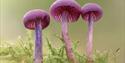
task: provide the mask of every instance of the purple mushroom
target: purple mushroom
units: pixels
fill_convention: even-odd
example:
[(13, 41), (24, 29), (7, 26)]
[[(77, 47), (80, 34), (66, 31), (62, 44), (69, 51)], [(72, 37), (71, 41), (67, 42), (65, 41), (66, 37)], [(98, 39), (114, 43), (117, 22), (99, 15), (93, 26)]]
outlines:
[(71, 63), (76, 63), (77, 62), (75, 58), (74, 54), (72, 50), (72, 42), (69, 37), (68, 34), (68, 23), (71, 22), (76, 22), (78, 19), (79, 18), (81, 9), (79, 4), (74, 0), (57, 0), (51, 5), (50, 10), (51, 15), (55, 18), (55, 20), (61, 23), (62, 35), (63, 40), (64, 40), (66, 52), (68, 58)]
[(87, 62), (89, 63), (93, 63), (92, 55), (93, 41), (93, 30), (94, 22), (98, 21), (102, 16), (103, 14), (102, 9), (98, 4), (94, 3), (89, 3), (85, 4), (82, 8), (81, 12), (82, 14), (82, 18), (87, 22), (88, 26), (88, 32), (87, 43), (87, 47), (86, 51), (88, 60)]
[(50, 18), (48, 14), (44, 11), (39, 9), (34, 9), (36, 10), (32, 10), (26, 13), (23, 18), (24, 25), (27, 29), (34, 30), (35, 30), (35, 43), (34, 58), (34, 63), (43, 63), (42, 47), (42, 29), (46, 28), (49, 24), (50, 22)]

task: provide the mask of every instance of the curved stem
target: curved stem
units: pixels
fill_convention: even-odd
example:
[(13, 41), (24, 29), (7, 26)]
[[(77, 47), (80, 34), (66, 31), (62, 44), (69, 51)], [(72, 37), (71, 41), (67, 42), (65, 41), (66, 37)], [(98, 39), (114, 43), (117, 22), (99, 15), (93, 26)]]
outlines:
[(94, 21), (92, 14), (90, 14), (88, 18), (88, 31), (87, 44), (87, 49), (85, 50), (87, 50), (86, 54), (87, 52), (87, 56), (88, 60), (87, 63), (93, 63), (92, 55), (93, 45), (93, 27), (94, 23), (93, 25)]
[(42, 38), (41, 33), (42, 35), (41, 31), (42, 33), (42, 27), (40, 21), (35, 21), (35, 45), (34, 58), (34, 63), (43, 63), (42, 50)]
[(72, 46), (72, 42), (69, 37), (68, 34), (68, 20), (67, 16), (68, 18), (68, 13), (66, 12), (64, 12), (61, 17), (62, 17), (61, 26), (62, 24), (62, 37), (64, 41), (65, 45), (66, 53), (68, 58), (71, 63), (76, 63), (75, 56), (73, 53)]

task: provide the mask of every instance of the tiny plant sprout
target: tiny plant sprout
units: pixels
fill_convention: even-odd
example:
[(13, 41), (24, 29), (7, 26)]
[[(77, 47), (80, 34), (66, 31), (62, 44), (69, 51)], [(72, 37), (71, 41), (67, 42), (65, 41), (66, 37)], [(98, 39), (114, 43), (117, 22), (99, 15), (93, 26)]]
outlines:
[(82, 18), (87, 22), (88, 26), (88, 31), (87, 44), (86, 50), (87, 56), (87, 60), (88, 58), (87, 62), (89, 63), (93, 63), (92, 55), (93, 41), (93, 28), (94, 22), (98, 21), (102, 16), (103, 14), (102, 9), (98, 4), (94, 3), (88, 3), (84, 5), (81, 10)]
[(44, 29), (48, 26), (50, 22), (50, 18), (48, 14), (44, 11), (39, 9), (34, 9), (36, 10), (32, 10), (28, 12), (24, 15), (23, 20), (24, 25), (27, 29), (34, 30), (35, 30), (35, 43), (34, 58), (34, 63), (43, 63), (42, 47), (42, 29)]
[(51, 15), (55, 18), (55, 20), (61, 23), (62, 35), (63, 40), (64, 40), (66, 52), (68, 59), (71, 63), (76, 63), (77, 62), (75, 58), (75, 56), (72, 50), (72, 42), (69, 37), (68, 34), (68, 24), (69, 22), (73, 22), (77, 21), (80, 15), (80, 13), (81, 9), (79, 4), (74, 0), (57, 0), (51, 5), (50, 10)]

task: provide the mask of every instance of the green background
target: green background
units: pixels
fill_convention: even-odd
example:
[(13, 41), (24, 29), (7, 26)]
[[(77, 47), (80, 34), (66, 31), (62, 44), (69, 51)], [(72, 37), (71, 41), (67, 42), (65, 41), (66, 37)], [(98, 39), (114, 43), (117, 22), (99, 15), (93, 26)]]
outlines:
[[(96, 24), (95, 22), (94, 31), (94, 49), (102, 50), (109, 49), (113, 50), (114, 51), (119, 48), (120, 48), (120, 55), (118, 59), (118, 63), (123, 63), (125, 62), (124, 57), (125, 59), (125, 4), (125, 0), (75, 0), (82, 6), (86, 3), (91, 2), (95, 2), (101, 5), (103, 9), (104, 14), (102, 18)], [(26, 30), (24, 27), (22, 19), (23, 15), (28, 11), (32, 9), (43, 9), (49, 12), (49, 8), (54, 1), (55, 0), (0, 0), (0, 40), (16, 41), (14, 40), (16, 40), (18, 36), (26, 36)], [(84, 52), (85, 51), (86, 39), (87, 25), (81, 17), (80, 18), (77, 22), (73, 23), (69, 23), (69, 34), (72, 40), (74, 41), (79, 40), (80, 42), (79, 46), (79, 50), (80, 52)], [(60, 42), (53, 36), (56, 34), (60, 34), (60, 24), (54, 21), (54, 20), (51, 16), (51, 22), (49, 26), (45, 29), (44, 29), (43, 33), (44, 37), (49, 37), (49, 38), (53, 43), (54, 45), (58, 47)]]

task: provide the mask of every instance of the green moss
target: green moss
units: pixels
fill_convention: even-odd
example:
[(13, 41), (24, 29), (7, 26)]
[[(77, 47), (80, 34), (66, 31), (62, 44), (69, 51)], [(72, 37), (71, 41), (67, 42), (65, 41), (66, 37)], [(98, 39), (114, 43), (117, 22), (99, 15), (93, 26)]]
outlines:
[[(9, 63), (7, 62), (12, 63), (33, 63), (33, 50), (34, 48), (32, 35), (29, 31), (27, 37), (21, 38), (20, 36), (17, 40), (16, 44), (12, 45), (9, 44), (4, 42), (4, 45), (6, 45), (6, 47), (1, 46), (0, 49), (0, 61), (4, 63)], [(47, 41), (46, 44), (47, 42), (48, 53), (43, 56), (44, 62), (45, 63), (69, 63), (66, 55), (64, 46), (63, 41), (61, 37), (56, 37), (58, 38), (62, 41), (62, 45), (60, 47), (56, 48), (52, 46), (50, 41), (47, 37), (46, 40)], [(115, 63), (116, 55), (117, 57), (116, 52), (119, 52), (117, 51), (112, 53), (109, 51), (100, 51), (96, 50), (94, 53), (93, 57), (94, 61), (94, 63)], [(86, 61), (87, 59), (85, 54), (80, 54), (77, 50), (78, 44), (79, 42), (77, 41), (75, 42), (73, 42), (73, 51), (76, 57), (79, 62), (80, 63), (86, 63)], [(2, 43), (1, 45), (3, 45)], [(115, 59), (112, 59), (113, 58)]]

